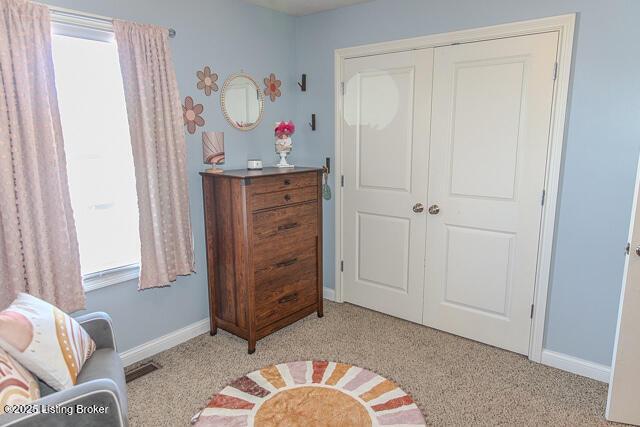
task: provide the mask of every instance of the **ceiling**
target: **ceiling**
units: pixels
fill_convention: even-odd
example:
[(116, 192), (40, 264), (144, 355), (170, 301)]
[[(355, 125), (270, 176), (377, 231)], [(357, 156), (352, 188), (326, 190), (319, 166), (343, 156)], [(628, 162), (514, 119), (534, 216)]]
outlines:
[(368, 1), (371, 0), (245, 0), (256, 5), (286, 13), (286, 14), (299, 16), (338, 8)]

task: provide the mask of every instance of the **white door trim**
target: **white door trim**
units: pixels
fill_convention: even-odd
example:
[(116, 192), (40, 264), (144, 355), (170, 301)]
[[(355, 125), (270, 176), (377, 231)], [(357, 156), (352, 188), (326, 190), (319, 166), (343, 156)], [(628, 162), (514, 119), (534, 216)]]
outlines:
[(334, 51), (335, 135), (335, 149), (334, 160), (336, 173), (335, 224), (335, 297), (338, 302), (343, 302), (341, 262), (343, 258), (342, 231), (342, 201), (343, 193), (340, 184), (340, 176), (344, 173), (342, 162), (342, 96), (343, 64), (345, 59), (394, 52), (443, 46), (459, 43), (464, 43), (548, 32), (558, 32), (559, 37), (556, 76), (545, 180), (545, 201), (543, 209), (540, 241), (539, 245), (533, 318), (530, 338), (529, 359), (536, 362), (541, 362), (542, 358), (544, 331), (556, 216), (556, 211), (563, 149), (566, 118), (566, 110), (570, 81), (575, 22), (576, 13), (480, 28), (339, 49)]

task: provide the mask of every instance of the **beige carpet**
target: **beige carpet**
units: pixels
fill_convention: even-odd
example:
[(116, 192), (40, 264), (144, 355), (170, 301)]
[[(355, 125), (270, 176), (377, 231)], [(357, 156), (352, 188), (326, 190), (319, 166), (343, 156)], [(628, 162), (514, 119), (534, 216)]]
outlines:
[(319, 319), (313, 315), (258, 342), (256, 354), (247, 355), (246, 342), (223, 331), (216, 336), (202, 335), (152, 358), (163, 368), (128, 384), (131, 426), (186, 426), (194, 413), (207, 402), (211, 395), (239, 376), (264, 366), (287, 361), (321, 359), (346, 362), (373, 370), (399, 383), (424, 409), (427, 421), (431, 425), (607, 425), (603, 417), (606, 400), (607, 386), (602, 383), (530, 362), (525, 357), (351, 305), (327, 302), (325, 306), (325, 318)]

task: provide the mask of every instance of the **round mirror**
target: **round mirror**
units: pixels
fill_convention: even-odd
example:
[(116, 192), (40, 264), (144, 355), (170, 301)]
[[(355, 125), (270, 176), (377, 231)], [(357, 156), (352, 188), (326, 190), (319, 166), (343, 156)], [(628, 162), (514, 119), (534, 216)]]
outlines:
[(229, 124), (235, 128), (243, 131), (247, 131), (253, 129), (259, 124), (262, 119), (264, 106), (264, 97), (256, 81), (246, 74), (238, 73), (230, 76), (224, 83), (221, 93), (221, 107), (225, 117)]

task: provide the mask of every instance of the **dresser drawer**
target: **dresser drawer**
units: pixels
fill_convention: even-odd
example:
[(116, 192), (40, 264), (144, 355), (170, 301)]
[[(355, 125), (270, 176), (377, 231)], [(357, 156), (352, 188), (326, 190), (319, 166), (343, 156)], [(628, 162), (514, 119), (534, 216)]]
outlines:
[(318, 214), (316, 201), (304, 204), (273, 210), (266, 211), (254, 214), (253, 223), (254, 243), (259, 244), (264, 241), (277, 245), (279, 239), (290, 239), (298, 241), (307, 237), (317, 235), (317, 220)]
[(300, 188), (287, 190), (267, 193), (255, 194), (252, 197), (252, 205), (254, 211), (276, 207), (291, 205), (297, 203), (314, 200), (317, 200), (318, 194), (318, 187), (304, 187)]
[(273, 245), (266, 244), (256, 245), (254, 249), (255, 281), (256, 291), (258, 294), (263, 284), (273, 282), (279, 279), (285, 279), (288, 277), (296, 277), (302, 274), (312, 273), (316, 274), (317, 252), (317, 243), (315, 237), (296, 241), (292, 241), (287, 244)]
[(308, 187), (317, 187), (318, 183), (318, 176), (316, 172), (306, 172), (304, 173), (292, 173), (281, 176), (276, 176), (262, 177), (251, 181), (250, 188), (253, 194), (266, 193), (299, 188)]
[(256, 296), (256, 323), (258, 329), (280, 320), (317, 302), (318, 297), (315, 277), (310, 277), (304, 278), (298, 277), (290, 279), (289, 283), (270, 289), (270, 292), (262, 291), (263, 297)]

